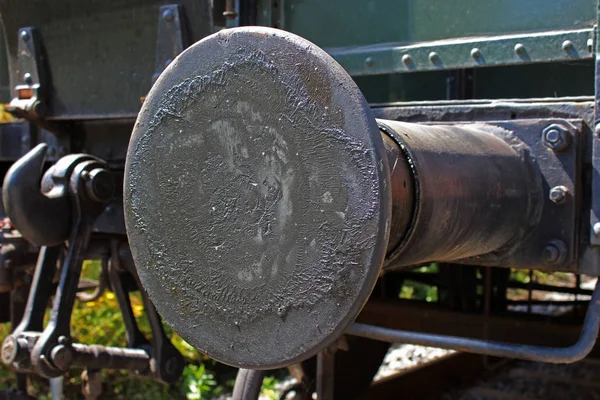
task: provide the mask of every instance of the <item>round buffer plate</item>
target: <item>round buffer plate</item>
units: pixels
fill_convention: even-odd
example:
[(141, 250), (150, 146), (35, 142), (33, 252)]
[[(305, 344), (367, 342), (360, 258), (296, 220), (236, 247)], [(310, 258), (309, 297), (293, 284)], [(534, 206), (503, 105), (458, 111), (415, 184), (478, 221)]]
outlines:
[(127, 155), (124, 192), (126, 226), (134, 259), (142, 282), (163, 319), (192, 346), (220, 362), (240, 367), (266, 369), (287, 365), (306, 359), (333, 342), (355, 318), (372, 291), (385, 255), (391, 211), (388, 168), (378, 127), (365, 99), (348, 74), (323, 50), (296, 35), (270, 28), (250, 27), (223, 30), (196, 43), (175, 59), (161, 75), (146, 98), (134, 128)]

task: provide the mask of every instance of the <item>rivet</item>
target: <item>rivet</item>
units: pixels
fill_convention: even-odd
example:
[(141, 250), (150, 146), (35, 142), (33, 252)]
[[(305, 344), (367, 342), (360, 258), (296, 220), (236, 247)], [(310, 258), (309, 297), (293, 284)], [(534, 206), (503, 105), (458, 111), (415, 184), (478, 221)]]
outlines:
[(568, 52), (572, 50), (573, 48), (573, 42), (570, 40), (565, 40), (562, 44), (562, 49), (566, 52)]
[(517, 43), (514, 48), (515, 53), (520, 55), (525, 53), (526, 51), (526, 49), (524, 45), (520, 43)]
[(367, 67), (372, 67), (374, 65), (374, 61), (372, 57), (367, 57), (364, 62)]
[(402, 56), (402, 62), (406, 65), (408, 65), (412, 63), (412, 57), (408, 54), (406, 54)]
[(595, 236), (599, 238), (600, 238), (600, 222), (596, 222), (593, 226), (593, 231)]
[(437, 52), (433, 52), (433, 51), (429, 53), (429, 60), (433, 63), (435, 63), (439, 61), (439, 54)]
[(30, 73), (25, 73), (23, 76), (23, 78), (24, 82), (30, 85), (33, 81), (32, 77)]
[(481, 52), (479, 48), (473, 48), (470, 53), (471, 57), (474, 59), (479, 59), (481, 56)]
[(168, 22), (170, 22), (174, 20), (174, 13), (169, 9), (168, 9), (164, 11), (162, 15), (164, 20)]
[(22, 39), (25, 41), (28, 41), (30, 39), (30, 35), (28, 31), (24, 30), (20, 33)]

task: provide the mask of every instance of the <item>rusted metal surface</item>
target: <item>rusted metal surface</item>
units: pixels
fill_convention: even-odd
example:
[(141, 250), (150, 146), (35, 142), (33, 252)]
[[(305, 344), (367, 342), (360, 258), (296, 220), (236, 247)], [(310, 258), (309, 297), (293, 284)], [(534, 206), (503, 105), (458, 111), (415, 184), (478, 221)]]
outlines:
[(132, 136), (126, 165), (125, 212), (129, 238), (140, 277), (162, 315), (189, 343), (219, 361), (243, 367), (273, 368), (308, 358), (333, 341), (356, 316), (373, 287), (385, 254), (391, 213), (388, 167), (380, 132), (364, 98), (349, 76), (324, 52), (307, 41), (286, 32), (261, 28), (239, 28), (220, 32), (191, 46), (164, 71), (145, 101)]
[(413, 219), (415, 204), (415, 184), (412, 170), (407, 159), (397, 143), (388, 135), (382, 131), (382, 137), (386, 151), (390, 173), (391, 188), (392, 196), (392, 212), (390, 234), (390, 238), (387, 247), (387, 253), (388, 255), (395, 250), (406, 234)]
[(446, 261), (462, 259), (502, 250), (514, 242), (522, 241), (539, 222), (541, 214), (542, 193), (540, 176), (526, 146), (509, 131), (490, 125), (425, 126), (394, 121), (378, 120), (381, 129), (397, 140), (402, 147), (414, 174), (416, 197), (416, 207), (410, 230), (394, 253), (389, 256), (388, 265), (393, 266), (407, 266), (429, 261)]

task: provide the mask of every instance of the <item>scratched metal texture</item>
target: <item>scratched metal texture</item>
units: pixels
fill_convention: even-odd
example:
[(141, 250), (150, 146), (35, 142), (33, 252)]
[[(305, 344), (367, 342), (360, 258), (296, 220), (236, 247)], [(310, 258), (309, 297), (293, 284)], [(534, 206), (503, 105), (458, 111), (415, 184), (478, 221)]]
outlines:
[(126, 222), (133, 255), (143, 283), (162, 316), (184, 339), (209, 356), (230, 365), (267, 369), (287, 365), (310, 357), (332, 342), (353, 321), (372, 290), (385, 254), (391, 212), (388, 167), (379, 130), (366, 101), (352, 80), (329, 55), (304, 39), (283, 31), (255, 27), (224, 30), (190, 47), (165, 70), (146, 99), (133, 132), (127, 158), (124, 189)]

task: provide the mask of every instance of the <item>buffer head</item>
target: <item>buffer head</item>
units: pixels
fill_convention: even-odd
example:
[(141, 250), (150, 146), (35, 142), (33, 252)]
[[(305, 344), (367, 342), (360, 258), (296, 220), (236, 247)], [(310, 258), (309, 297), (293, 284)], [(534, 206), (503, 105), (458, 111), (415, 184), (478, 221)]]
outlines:
[(223, 363), (246, 368), (269, 369), (304, 360), (334, 341), (356, 317), (372, 290), (385, 255), (391, 211), (388, 168), (378, 127), (365, 99), (351, 78), (327, 53), (308, 41), (284, 31), (257, 27), (226, 29), (194, 44), (173, 61), (156, 82), (145, 101), (132, 134), (126, 163), (125, 194), (125, 215), (130, 244), (141, 281), (165, 321), (192, 346)]

